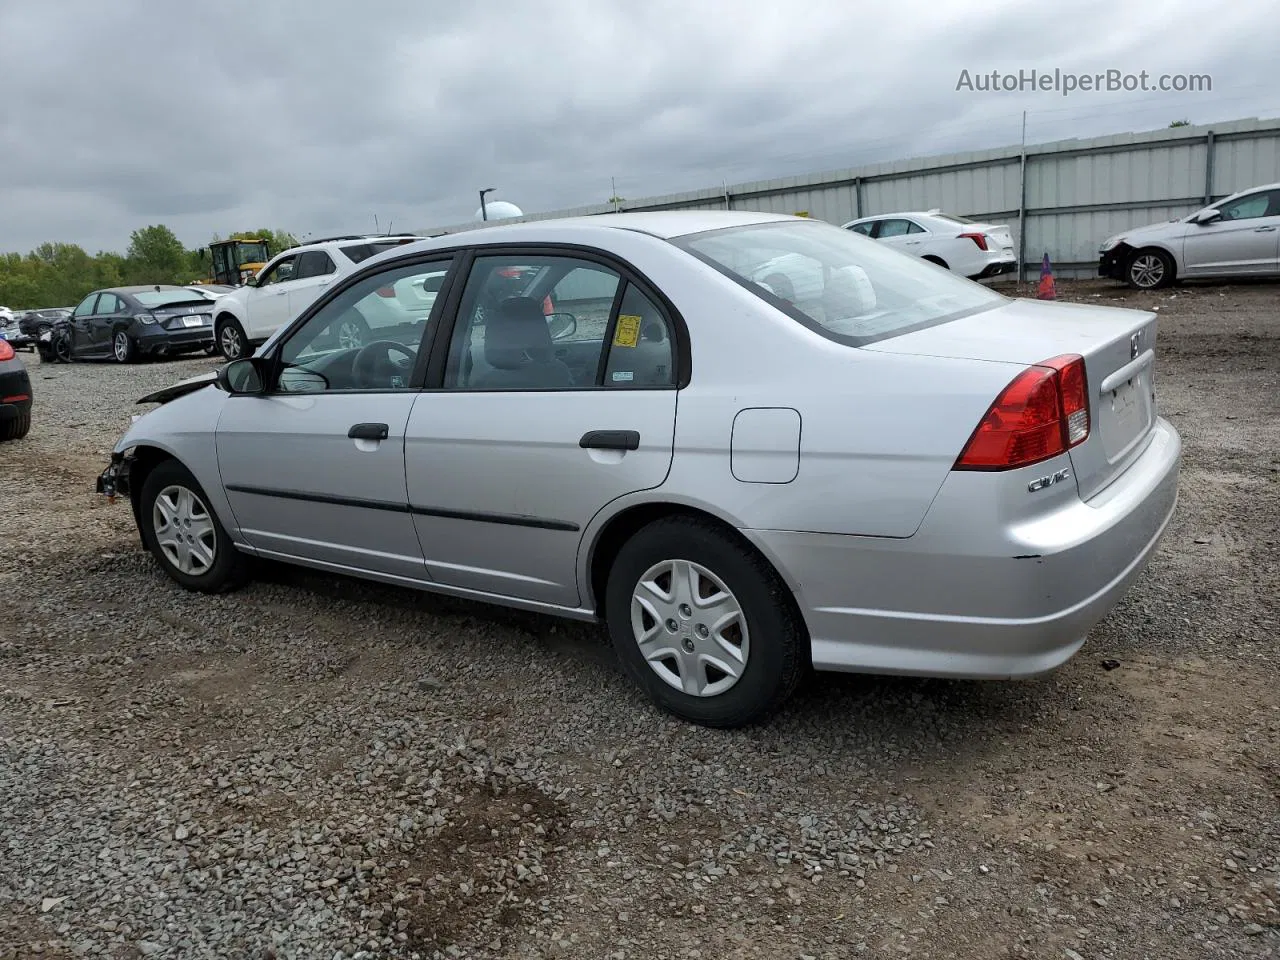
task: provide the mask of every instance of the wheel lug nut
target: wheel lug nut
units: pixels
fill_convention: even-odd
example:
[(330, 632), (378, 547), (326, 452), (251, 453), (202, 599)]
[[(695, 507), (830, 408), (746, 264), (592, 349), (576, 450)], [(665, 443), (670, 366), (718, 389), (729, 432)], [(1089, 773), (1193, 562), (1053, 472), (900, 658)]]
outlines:
[(681, 604), (679, 607), (679, 612), (682, 617), (687, 619), (687, 618), (691, 617), (692, 612), (691, 607), (687, 604)]
[(678, 624), (673, 618), (669, 618), (666, 622), (666, 627), (669, 631), (673, 633), (677, 632), (678, 628)]
[(709, 630), (705, 624), (698, 624), (696, 629), (699, 637), (706, 639), (709, 635)]

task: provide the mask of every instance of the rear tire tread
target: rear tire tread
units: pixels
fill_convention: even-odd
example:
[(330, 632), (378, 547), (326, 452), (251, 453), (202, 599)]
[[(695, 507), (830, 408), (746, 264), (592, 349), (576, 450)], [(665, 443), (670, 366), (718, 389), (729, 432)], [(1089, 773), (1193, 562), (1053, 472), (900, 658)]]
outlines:
[(27, 436), (32, 424), (32, 415), (30, 409), (15, 419), (8, 420), (0, 424), (0, 442), (19, 440)]

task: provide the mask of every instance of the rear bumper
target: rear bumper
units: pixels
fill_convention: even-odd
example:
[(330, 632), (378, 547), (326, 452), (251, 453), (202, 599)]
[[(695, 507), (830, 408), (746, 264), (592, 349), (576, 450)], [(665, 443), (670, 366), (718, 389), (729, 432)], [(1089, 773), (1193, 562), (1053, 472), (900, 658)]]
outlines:
[(1017, 269), (1017, 263), (1016, 258), (1011, 258), (997, 261), (987, 264), (973, 279), (984, 279), (1009, 273), (1014, 273)]
[(136, 337), (137, 347), (144, 353), (170, 352), (194, 349), (211, 345), (215, 342), (212, 325), (197, 328), (183, 329), (171, 331), (167, 330), (151, 331), (140, 334)]
[(811, 639), (813, 665), (821, 670), (990, 678), (1031, 676), (1057, 668), (1080, 649), (1089, 630), (1105, 617), (1144, 570), (1172, 516), (1176, 503), (1181, 440), (1170, 424), (1160, 419), (1144, 453), (1113, 483), (1087, 503), (1072, 494), (1049, 512), (1030, 520), (997, 523), (974, 505), (982, 491), (983, 475), (953, 472), (944, 484), (919, 531), (905, 540), (772, 531), (745, 531), (787, 576), (799, 598)]

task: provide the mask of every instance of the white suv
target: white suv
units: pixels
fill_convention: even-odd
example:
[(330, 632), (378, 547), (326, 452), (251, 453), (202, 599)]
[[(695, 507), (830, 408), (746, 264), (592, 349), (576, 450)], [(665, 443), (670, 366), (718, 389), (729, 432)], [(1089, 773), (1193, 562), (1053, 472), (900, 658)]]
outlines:
[[(321, 295), (328, 285), (374, 255), (421, 238), (407, 235), (391, 236), (345, 236), (315, 241), (289, 249), (273, 258), (247, 285), (218, 298), (214, 322), (216, 343), (223, 356), (231, 360), (246, 356)], [(340, 333), (353, 346), (363, 342), (369, 327), (354, 314)], [(395, 290), (396, 297), (404, 309), (421, 309), (421, 296), (417, 292)]]

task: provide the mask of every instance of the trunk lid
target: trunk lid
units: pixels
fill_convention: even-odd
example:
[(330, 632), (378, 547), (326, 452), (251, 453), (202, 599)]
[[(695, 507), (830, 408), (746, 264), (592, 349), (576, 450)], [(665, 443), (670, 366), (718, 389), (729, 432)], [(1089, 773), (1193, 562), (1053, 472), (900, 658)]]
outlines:
[(162, 327), (167, 330), (178, 330), (211, 326), (214, 303), (204, 299), (194, 300), (154, 307), (147, 311), (156, 317)]
[(1010, 230), (1007, 225), (983, 225), (983, 232), (989, 237), (991, 247), (996, 250), (1002, 252), (1011, 252), (1013, 248), (1013, 242)]
[(1089, 499), (1122, 473), (1141, 452), (1155, 425), (1156, 409), (1154, 386), (1157, 315), (1150, 312), (1088, 305), (1015, 299), (1005, 305), (861, 347), (869, 351), (1032, 365), (1062, 354), (1079, 354), (1085, 358), (1091, 429), (1086, 440), (1070, 450), (1072, 469), (1081, 498)]

